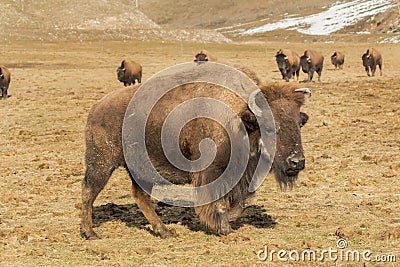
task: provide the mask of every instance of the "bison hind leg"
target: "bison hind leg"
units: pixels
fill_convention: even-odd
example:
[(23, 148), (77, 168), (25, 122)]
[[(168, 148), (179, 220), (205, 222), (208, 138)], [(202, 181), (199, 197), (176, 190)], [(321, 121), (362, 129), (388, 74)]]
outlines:
[(93, 230), (93, 224), (92, 220), (93, 214), (93, 204), (95, 200), (104, 187), (107, 183), (114, 169), (113, 167), (108, 168), (110, 169), (105, 169), (97, 165), (98, 168), (87, 167), (85, 176), (82, 182), (82, 209), (80, 230), (80, 234), (83, 238), (88, 239), (96, 239), (98, 238), (97, 234)]

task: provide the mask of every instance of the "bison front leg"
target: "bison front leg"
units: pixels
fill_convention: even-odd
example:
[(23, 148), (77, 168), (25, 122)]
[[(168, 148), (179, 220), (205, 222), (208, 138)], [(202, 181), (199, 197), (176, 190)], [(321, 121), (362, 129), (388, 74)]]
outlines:
[(318, 75), (318, 81), (321, 82), (322, 68), (321, 68), (316, 71)]
[(296, 70), (295, 74), (296, 72), (296, 79), (298, 82), (299, 78), (300, 68), (297, 70)]
[(1, 89), (1, 93), (2, 93), (1, 97), (5, 99), (6, 98), (8, 97), (8, 93), (7, 92), (8, 88), (6, 87), (2, 87)]
[(371, 76), (373, 77), (375, 74), (376, 69), (376, 65), (372, 66), (371, 67)]
[(308, 78), (307, 82), (311, 82), (313, 78), (314, 70), (315, 69), (309, 69), (308, 74)]
[[(206, 190), (202, 190), (198, 192), (198, 198), (200, 202), (205, 203), (210, 202), (217, 195), (221, 195), (221, 197), (215, 201), (208, 204), (203, 205), (195, 207), (195, 211), (199, 218), (202, 223), (206, 225), (206, 227), (215, 232), (219, 234), (225, 235), (229, 234), (232, 230), (229, 221), (229, 203), (223, 195), (218, 191), (221, 189), (212, 187)], [(204, 186), (210, 182), (207, 177), (212, 177), (220, 172), (217, 170), (215, 171), (209, 168), (208, 173), (192, 173), (192, 181), (194, 186)]]
[(195, 211), (198, 215), (201, 222), (205, 224), (208, 228), (217, 233), (222, 235), (226, 235), (232, 232), (232, 229), (229, 222), (229, 216), (228, 207), (225, 202), (223, 198), (212, 203), (206, 205), (200, 206), (195, 207)]
[(366, 68), (365, 66), (365, 70), (367, 74), (367, 76), (370, 76), (369, 69), (368, 65)]
[(176, 236), (175, 232), (170, 230), (163, 224), (158, 215), (157, 215), (151, 202), (150, 196), (139, 187), (132, 178), (132, 192), (136, 203), (146, 218), (152, 226), (154, 233), (159, 236), (163, 238), (172, 237)]

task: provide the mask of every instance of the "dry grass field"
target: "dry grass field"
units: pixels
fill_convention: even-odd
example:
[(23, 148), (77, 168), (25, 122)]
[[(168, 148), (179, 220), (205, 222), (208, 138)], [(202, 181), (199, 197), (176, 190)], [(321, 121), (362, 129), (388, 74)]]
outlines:
[[(400, 49), (398, 44), (382, 44), (354, 40), (345, 42), (256, 41), (231, 44), (208, 44), (181, 42), (137, 41), (90, 41), (84, 42), (8, 41), (1, 45), (1, 61), (13, 72), (9, 92), (10, 98), (0, 101), (0, 266), (270, 266), (398, 266), (400, 259)], [(124, 170), (116, 171), (95, 203), (94, 215), (95, 230), (102, 239), (90, 241), (84, 240), (79, 236), (81, 184), (84, 173), (84, 129), (89, 108), (107, 93), (123, 86), (116, 78), (116, 69), (123, 58), (134, 59), (143, 65), (144, 81), (168, 66), (193, 60), (193, 55), (202, 48), (212, 51), (222, 61), (246, 65), (256, 71), (262, 80), (283, 82), (273, 58), (274, 52), (280, 48), (291, 48), (300, 54), (306, 49), (311, 48), (322, 52), (326, 57), (321, 81), (307, 84), (313, 91), (312, 99), (304, 109), (310, 117), (308, 124), (301, 130), (306, 157), (306, 167), (293, 190), (284, 192), (280, 191), (272, 176), (268, 177), (257, 193), (254, 203), (234, 225), (235, 231), (226, 237), (207, 234), (192, 210), (158, 205), (157, 211), (168, 226), (177, 231), (178, 237), (173, 239), (161, 239), (152, 235), (149, 226), (130, 194), (130, 181)], [(336, 248), (338, 238), (345, 238), (348, 243), (347, 249), (372, 252), (371, 260), (378, 256), (396, 256), (397, 263), (336, 260), (315, 261), (280, 262), (275, 253), (273, 262), (257, 260), (257, 252), (267, 246), (269, 250), (301, 251), (311, 249), (318, 252)], [(383, 76), (367, 77), (361, 63), (361, 55), (371, 45), (383, 53)], [(346, 53), (344, 70), (334, 70), (329, 57), (335, 49)], [(300, 73), (300, 80), (306, 79), (306, 74)]]

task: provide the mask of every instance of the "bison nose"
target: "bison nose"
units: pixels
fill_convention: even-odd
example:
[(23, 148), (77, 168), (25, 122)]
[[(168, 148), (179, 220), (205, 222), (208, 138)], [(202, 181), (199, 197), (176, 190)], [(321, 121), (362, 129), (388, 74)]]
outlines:
[(298, 153), (292, 154), (292, 155), (288, 157), (287, 161), (289, 165), (290, 168), (294, 170), (303, 170), (305, 167), (305, 159), (303, 153), (299, 152)]

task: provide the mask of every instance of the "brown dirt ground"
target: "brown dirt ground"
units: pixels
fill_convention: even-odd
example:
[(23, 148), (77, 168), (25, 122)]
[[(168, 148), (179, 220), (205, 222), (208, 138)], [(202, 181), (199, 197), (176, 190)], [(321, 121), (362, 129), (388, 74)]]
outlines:
[[(0, 266), (241, 266), (272, 265), (269, 261), (263, 263), (257, 260), (256, 252), (267, 245), (269, 249), (302, 250), (309, 248), (318, 251), (331, 248), (336, 249), (336, 242), (341, 236), (347, 239), (349, 249), (362, 251), (368, 249), (373, 252), (371, 258), (380, 255), (395, 255), (400, 263), (400, 79), (399, 66), (400, 50), (398, 44), (372, 44), (354, 41), (349, 42), (326, 43), (322, 42), (251, 42), (236, 44), (214, 44), (118, 41), (74, 42), (5, 42), (1, 48), (1, 61), (12, 71), (12, 80), (9, 92), (13, 97), (0, 101), (0, 155)], [(313, 91), (312, 101), (303, 109), (310, 115), (309, 123), (302, 129), (307, 165), (293, 191), (281, 192), (272, 177), (268, 177), (258, 192), (253, 205), (239, 221), (234, 223), (235, 233), (222, 237), (206, 234), (193, 213), (188, 209), (160, 206), (156, 208), (166, 223), (178, 233), (178, 238), (163, 240), (150, 234), (149, 226), (130, 196), (130, 182), (124, 171), (117, 171), (95, 203), (95, 230), (103, 239), (91, 241), (82, 240), (79, 235), (81, 184), (84, 172), (84, 128), (89, 108), (105, 94), (123, 86), (116, 80), (116, 69), (123, 57), (131, 58), (143, 64), (144, 81), (155, 73), (171, 65), (192, 60), (194, 53), (203, 48), (214, 52), (221, 60), (243, 64), (253, 69), (264, 80), (281, 82), (272, 54), (280, 47), (293, 49), (300, 54), (309, 47), (320, 51), (325, 55), (325, 66), (321, 81), (307, 84)], [(383, 76), (367, 77), (361, 65), (361, 54), (372, 45), (383, 53)], [(363, 262), (328, 261), (322, 262), (288, 262), (299, 266), (361, 266)], [(335, 49), (347, 54), (344, 69), (335, 71), (328, 58)], [(395, 266), (395, 263), (366, 262), (366, 266)], [(275, 258), (273, 265), (283, 265)]]

